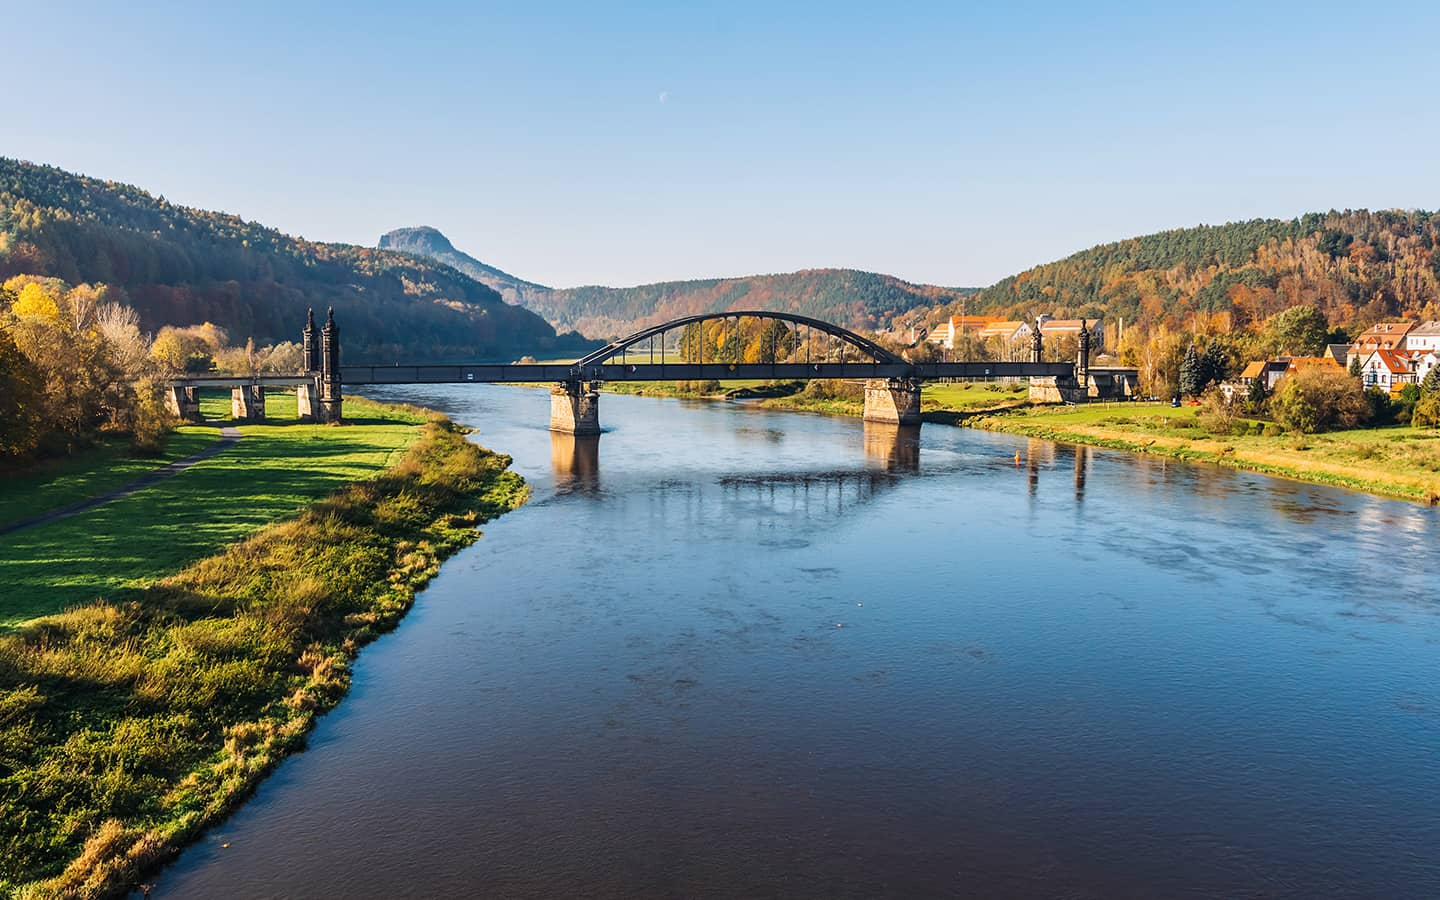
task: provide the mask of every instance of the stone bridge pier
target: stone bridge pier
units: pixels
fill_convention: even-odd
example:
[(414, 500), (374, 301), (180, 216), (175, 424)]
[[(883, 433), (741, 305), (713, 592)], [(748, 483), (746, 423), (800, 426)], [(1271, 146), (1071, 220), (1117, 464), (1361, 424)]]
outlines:
[(550, 431), (573, 434), (578, 436), (597, 435), (601, 433), (598, 414), (599, 395), (594, 384), (578, 381), (570, 381), (557, 384), (551, 390), (551, 406)]
[(264, 386), (260, 384), (251, 384), (232, 387), (232, 419), (240, 421), (263, 421), (265, 417), (265, 395)]
[(863, 421), (909, 426), (921, 424), (921, 386), (917, 380), (904, 378), (870, 379), (866, 381)]
[(166, 405), (170, 412), (182, 421), (191, 422), (198, 422), (202, 420), (199, 403), (198, 388), (173, 385), (165, 388), (165, 397)]

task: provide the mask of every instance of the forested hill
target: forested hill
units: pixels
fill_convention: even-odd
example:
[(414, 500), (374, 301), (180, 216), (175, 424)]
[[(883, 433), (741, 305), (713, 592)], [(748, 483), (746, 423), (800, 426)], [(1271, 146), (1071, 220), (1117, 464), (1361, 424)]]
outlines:
[(406, 254), (347, 245), (309, 242), (228, 214), (181, 207), (129, 185), (80, 176), (57, 169), (0, 157), (0, 279), (19, 274), (54, 276), (71, 283), (107, 284), (121, 288), (147, 329), (212, 322), (239, 336), (252, 336), (259, 343), (298, 339), (307, 306), (335, 306), (347, 360), (510, 358), (566, 344), (542, 318), (525, 309), (504, 303), (496, 292), (448, 266)]
[[(1167, 231), (1100, 246), (1021, 272), (979, 292), (967, 305), (971, 312), (994, 312), (1010, 318), (1030, 318), (1041, 312), (1062, 316), (1102, 317), (1142, 325), (1194, 323), (1198, 313), (1223, 329), (1242, 328), (1286, 308), (1302, 304), (1318, 306), (1335, 326), (1358, 327), (1397, 315), (1440, 320), (1440, 214), (1415, 211), (1358, 211), (1310, 214), (1291, 220), (1264, 219)], [(934, 319), (949, 311), (948, 306), (931, 314)]]
[(816, 269), (783, 274), (669, 282), (622, 288), (595, 286), (552, 289), (518, 279), (456, 250), (440, 232), (428, 227), (401, 229), (382, 236), (379, 246), (406, 250), (448, 263), (544, 316), (558, 328), (574, 329), (592, 337), (609, 338), (681, 316), (738, 309), (766, 309), (807, 315), (861, 330), (887, 329), (896, 315), (958, 300), (968, 290), (912, 284), (888, 275), (845, 269)]

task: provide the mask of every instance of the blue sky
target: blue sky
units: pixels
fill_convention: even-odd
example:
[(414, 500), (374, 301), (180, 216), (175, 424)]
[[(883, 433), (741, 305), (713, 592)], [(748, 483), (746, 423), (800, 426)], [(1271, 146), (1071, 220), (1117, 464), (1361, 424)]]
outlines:
[(1440, 207), (1439, 4), (1218, 3), (1200, 4), (917, 3), (717, 4), (249, 3), (221, 10), (194, 3), (88, 4), (5, 0), (0, 153), (136, 184), (179, 203), (233, 212), (311, 239), (370, 244), (392, 227), (430, 223), (479, 259), (547, 285), (614, 284), (838, 266), (877, 270), (932, 284), (979, 285), (1100, 242), (1173, 227), (1345, 207)]

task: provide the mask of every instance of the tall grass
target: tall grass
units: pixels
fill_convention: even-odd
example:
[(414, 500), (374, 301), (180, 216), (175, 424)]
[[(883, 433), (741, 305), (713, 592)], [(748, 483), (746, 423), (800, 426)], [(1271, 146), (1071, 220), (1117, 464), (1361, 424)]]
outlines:
[(445, 557), (476, 539), (476, 525), (523, 503), (526, 488), (505, 457), (476, 447), (453, 424), (437, 416), (400, 462), (369, 481), (351, 484), (305, 510), (165, 579), (125, 603), (97, 602), (29, 623), (0, 641), (0, 895), (26, 897), (100, 897), (120, 894), (246, 796), (275, 762), (301, 745), (316, 715), (334, 705), (348, 688), (350, 662), (360, 646), (397, 622)]

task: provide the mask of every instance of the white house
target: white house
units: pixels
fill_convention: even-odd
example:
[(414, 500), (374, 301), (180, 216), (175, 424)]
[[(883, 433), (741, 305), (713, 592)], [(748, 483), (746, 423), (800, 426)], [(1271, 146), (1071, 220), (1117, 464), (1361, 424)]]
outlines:
[(1427, 321), (1420, 324), (1407, 333), (1402, 346), (1405, 350), (1426, 352), (1433, 351), (1440, 351), (1440, 321)]
[(1407, 383), (1413, 383), (1417, 381), (1415, 366), (1411, 356), (1403, 351), (1383, 349), (1375, 349), (1362, 358), (1361, 369), (1363, 382), (1366, 388), (1378, 387), (1392, 393), (1397, 391)]

